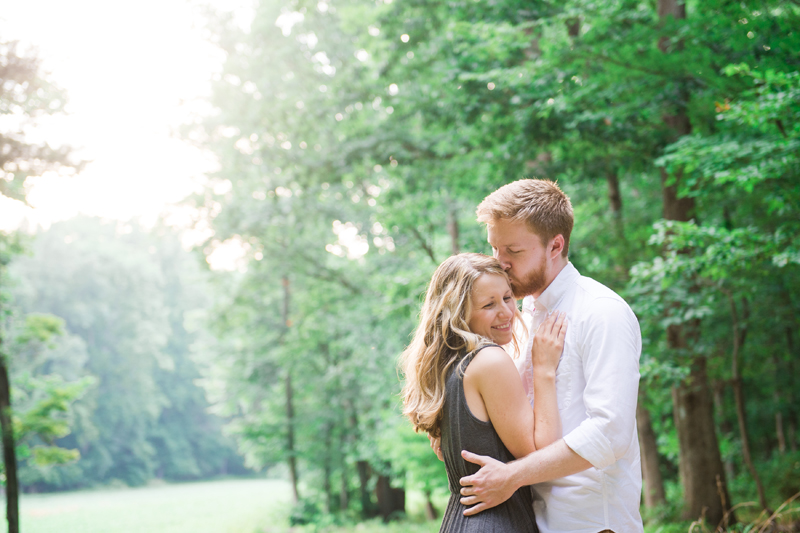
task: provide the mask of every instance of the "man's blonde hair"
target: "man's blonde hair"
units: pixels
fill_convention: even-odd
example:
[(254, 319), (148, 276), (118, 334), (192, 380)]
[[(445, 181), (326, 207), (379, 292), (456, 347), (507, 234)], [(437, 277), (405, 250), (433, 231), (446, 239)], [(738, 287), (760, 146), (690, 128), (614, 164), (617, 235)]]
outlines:
[[(507, 274), (495, 258), (476, 253), (463, 253), (446, 259), (433, 274), (420, 315), (420, 321), (411, 343), (401, 355), (400, 366), (406, 378), (402, 393), (404, 407), (403, 414), (409, 418), (416, 431), (421, 430), (438, 437), (442, 434), (440, 425), (445, 396), (445, 381), (450, 369), (463, 360), (465, 355), (493, 341), (471, 331), (468, 324), (472, 313), (472, 292), (476, 279), (485, 274), (498, 275), (508, 280)], [(515, 331), (511, 337), (518, 353), (518, 340)], [(514, 308), (515, 316), (519, 319), (519, 311)]]
[(477, 207), (477, 220), (490, 225), (499, 220), (524, 221), (532, 232), (539, 236), (545, 245), (555, 236), (561, 234), (565, 242), (562, 256), (567, 258), (570, 237), (574, 222), (573, 210), (569, 197), (552, 181), (536, 179), (522, 179), (501, 187), (486, 197)]

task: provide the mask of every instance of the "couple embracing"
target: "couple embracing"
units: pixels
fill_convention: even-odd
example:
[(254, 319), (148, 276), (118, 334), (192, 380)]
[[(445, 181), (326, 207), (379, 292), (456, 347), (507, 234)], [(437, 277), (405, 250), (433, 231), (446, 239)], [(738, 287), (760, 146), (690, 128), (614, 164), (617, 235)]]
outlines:
[[(640, 515), (641, 471), (635, 416), (638, 390), (641, 337), (637, 318), (622, 298), (603, 285), (580, 274), (567, 258), (574, 213), (568, 197), (552, 181), (524, 179), (504, 186), (488, 196), (477, 208), (478, 221), (485, 223), (494, 258), (478, 254), (457, 254), (440, 265), (431, 279), (414, 338), (401, 357), (406, 382), (403, 390), (404, 412), (416, 429), (426, 431), (439, 458), (445, 462), (451, 495), (440, 532), (520, 532), (623, 533), (644, 531)], [(521, 314), (516, 299), (523, 299)]]

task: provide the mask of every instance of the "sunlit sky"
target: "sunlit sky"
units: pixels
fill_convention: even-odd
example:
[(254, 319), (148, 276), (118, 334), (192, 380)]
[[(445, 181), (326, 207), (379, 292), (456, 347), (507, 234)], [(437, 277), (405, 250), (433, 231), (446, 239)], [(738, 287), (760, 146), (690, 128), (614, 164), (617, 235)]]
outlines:
[(28, 200), (34, 209), (26, 208), (20, 203), (0, 198), (0, 229), (11, 229), (25, 219), (44, 226), (80, 213), (124, 220), (139, 217), (146, 225), (202, 184), (204, 173), (214, 168), (213, 159), (177, 138), (177, 128), (193, 114), (204, 112), (203, 97), (209, 93), (209, 80), (220, 68), (223, 55), (204, 39), (202, 5), (210, 3), (227, 10), (235, 8), (246, 18), (247, 0), (141, 0), (137, 2), (114, 2), (106, 0), (0, 0), (0, 41), (20, 40), (19, 53), (32, 48), (41, 59), (44, 72), (69, 94), (68, 115), (44, 119), (35, 132), (36, 140), (45, 140), (52, 145), (66, 144), (76, 148), (76, 157), (92, 161), (77, 177), (42, 177), (29, 180)]

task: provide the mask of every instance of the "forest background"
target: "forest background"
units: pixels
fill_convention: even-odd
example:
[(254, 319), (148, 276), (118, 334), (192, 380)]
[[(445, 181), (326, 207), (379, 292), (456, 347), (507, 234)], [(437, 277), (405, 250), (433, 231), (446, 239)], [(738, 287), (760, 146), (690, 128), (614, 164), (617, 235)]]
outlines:
[[(800, 7), (796, 2), (538, 1), (260, 1), (249, 25), (229, 16), (209, 14), (209, 35), (227, 57), (209, 100), (213, 111), (184, 126), (183, 137), (215, 155), (219, 165), (204, 191), (186, 200), (208, 240), (190, 253), (181, 248), (177, 230), (162, 223), (151, 229), (84, 218), (53, 225), (32, 238), (16, 231), (0, 238), (3, 294), (2, 352), (11, 374), (20, 485), (27, 491), (61, 490), (114, 482), (137, 485), (158, 477), (177, 481), (270, 468), (292, 481), (295, 523), (332, 524), (403, 511), (406, 489), (425, 494), (429, 517), (447, 489), (442, 465), (399, 413), (397, 356), (408, 341), (429, 275), (444, 258), (460, 251), (490, 252), (473, 210), (495, 188), (524, 176), (556, 180), (576, 207), (570, 259), (581, 272), (623, 294), (638, 315), (644, 338), (638, 421), (644, 478), (643, 510), (652, 524), (701, 519), (712, 525), (757, 519), (798, 520), (789, 500), (800, 491), (797, 379), (800, 237)], [(29, 116), (59, 111), (62, 96), (10, 42), (3, 45), (1, 113)], [(68, 150), (30, 143), (16, 131), (2, 131), (0, 194), (25, 200), (24, 180), (48, 169), (81, 169)], [(236, 270), (211, 272), (203, 260), (225, 247), (239, 251)]]

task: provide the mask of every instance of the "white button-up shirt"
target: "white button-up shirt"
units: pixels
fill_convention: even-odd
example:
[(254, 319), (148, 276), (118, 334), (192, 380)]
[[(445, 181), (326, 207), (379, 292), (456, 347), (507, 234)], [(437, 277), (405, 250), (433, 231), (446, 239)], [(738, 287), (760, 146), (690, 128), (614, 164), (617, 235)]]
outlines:
[(565, 443), (574, 451), (593, 465), (589, 470), (533, 486), (535, 514), (541, 533), (569, 532), (574, 533), (595, 533), (607, 529), (618, 533), (643, 532), (643, 525), (639, 510), (642, 481), (635, 415), (638, 389), (641, 336), (637, 319), (625, 301), (610, 289), (580, 274), (569, 262), (537, 300), (527, 296), (523, 301), (523, 317), (530, 333), (522, 355), (515, 360), (529, 399), (533, 404), (532, 373), (530, 354), (535, 330), (552, 311), (567, 312), (568, 324), (564, 350), (556, 374), (557, 400)]

